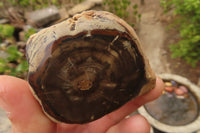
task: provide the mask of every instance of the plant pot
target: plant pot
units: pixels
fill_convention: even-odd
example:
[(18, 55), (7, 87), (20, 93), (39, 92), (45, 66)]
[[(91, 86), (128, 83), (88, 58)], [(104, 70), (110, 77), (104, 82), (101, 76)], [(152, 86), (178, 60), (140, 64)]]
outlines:
[[(166, 122), (164, 122), (160, 119), (158, 119), (150, 113), (151, 111), (147, 109), (147, 104), (143, 106), (138, 109), (138, 112), (146, 118), (152, 126), (161, 131), (173, 133), (174, 132), (186, 132), (188, 133), (198, 131), (200, 128), (200, 115), (199, 111), (200, 103), (200, 88), (192, 83), (187, 79), (181, 76), (172, 74), (160, 74), (162, 75), (158, 75), (165, 81), (174, 81), (178, 83), (187, 87), (188, 89), (188, 93), (190, 93), (189, 97), (190, 96), (193, 96), (196, 102), (197, 107), (196, 108), (196, 114), (193, 120), (190, 121), (182, 124), (178, 123), (170, 124)], [(154, 101), (154, 108), (151, 109), (157, 108), (158, 112), (163, 109), (161, 103), (160, 106), (156, 105), (156, 101), (160, 100), (158, 99), (155, 100), (151, 102), (153, 103)], [(164, 114), (160, 114), (160, 115), (164, 115), (167, 117), (174, 119), (179, 118), (173, 114), (169, 115)], [(162, 103), (165, 104), (168, 108), (170, 103), (172, 102), (167, 102), (169, 103)], [(179, 116), (180, 118), (185, 116), (183, 115), (181, 116)], [(178, 106), (177, 109), (182, 108)], [(188, 109), (190, 105), (191, 104), (188, 104)], [(177, 104), (174, 104), (174, 106), (177, 106)], [(174, 113), (178, 113), (176, 111), (176, 109)], [(166, 110), (170, 110), (169, 108)], [(174, 92), (173, 96), (175, 94)], [(179, 100), (180, 102), (179, 98), (177, 101)], [(164, 94), (161, 96), (162, 97)], [(168, 93), (167, 91), (166, 93)], [(183, 99), (182, 101), (184, 101)], [(157, 113), (156, 115), (158, 115)]]

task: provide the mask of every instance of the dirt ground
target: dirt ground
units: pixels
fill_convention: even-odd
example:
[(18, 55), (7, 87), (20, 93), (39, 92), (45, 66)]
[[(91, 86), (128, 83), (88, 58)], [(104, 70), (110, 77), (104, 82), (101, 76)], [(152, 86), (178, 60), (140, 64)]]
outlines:
[[(149, 59), (151, 65), (153, 70), (158, 74), (165, 73), (170, 73), (180, 75), (187, 78), (191, 81), (196, 84), (199, 82), (200, 78), (200, 64), (198, 64), (196, 68), (192, 68), (191, 66), (181, 59), (180, 58), (172, 59), (171, 57), (171, 53), (169, 49), (169, 45), (175, 43), (180, 39), (178, 33), (175, 29), (168, 29), (167, 31), (168, 26), (172, 21), (172, 17), (163, 13), (163, 11), (160, 5), (160, 0), (146, 0), (144, 5), (139, 6), (140, 13), (142, 14), (141, 22), (139, 24), (138, 31), (135, 32), (137, 32), (140, 39), (141, 40), (144, 51)], [(139, 1), (133, 0), (137, 3)]]
[(6, 114), (4, 110), (0, 107), (0, 133), (10, 133), (11, 131), (11, 126), (10, 122), (6, 116)]

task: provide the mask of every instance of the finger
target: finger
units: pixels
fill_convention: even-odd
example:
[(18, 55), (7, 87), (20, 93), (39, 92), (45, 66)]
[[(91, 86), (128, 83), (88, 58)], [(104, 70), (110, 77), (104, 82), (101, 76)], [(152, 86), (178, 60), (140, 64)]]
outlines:
[(35, 132), (50, 133), (54, 131), (55, 126), (43, 113), (40, 106), (36, 100), (34, 98), (29, 89), (29, 86), (27, 82), (21, 79), (9, 76), (0, 76), (0, 106), (2, 106), (7, 113), (10, 120), (12, 124), (12, 129), (14, 133), (19, 133), (17, 132), (24, 133), (37, 133)]
[[(141, 96), (133, 100), (132, 100), (117, 110), (107, 115), (106, 115), (100, 119), (97, 120), (93, 122), (86, 124), (91, 128), (88, 128), (92, 131), (98, 130), (100, 132), (105, 132), (110, 126), (114, 125), (123, 119), (128, 115), (135, 111), (142, 105), (159, 97), (162, 93), (162, 91), (164, 87), (162, 80), (159, 78), (157, 78), (156, 83), (156, 85), (154, 89), (153, 89), (148, 93)], [(104, 125), (103, 128), (100, 126), (98, 125)]]
[[(128, 115), (133, 112), (140, 106), (151, 100), (155, 99), (161, 95), (164, 86), (162, 80), (159, 78), (157, 78), (156, 83), (156, 87), (148, 93), (133, 100), (129, 102), (119, 109), (93, 122), (91, 122), (87, 124), (76, 126), (78, 125), (60, 124), (59, 124), (58, 128), (61, 133), (67, 130), (79, 132), (83, 130), (87, 130), (88, 132), (92, 132), (101, 133), (106, 131), (110, 126), (114, 125), (123, 119)], [(98, 126), (101, 125), (103, 126)]]
[(122, 120), (121, 122), (115, 125), (108, 129), (109, 130), (105, 133), (149, 133), (150, 131), (150, 126), (146, 119), (142, 116), (140, 115), (136, 115), (134, 116), (133, 116), (127, 119)]
[(163, 81), (158, 77), (156, 80), (156, 84), (155, 88), (150, 91), (150, 92), (138, 97), (133, 100), (132, 100), (123, 106), (119, 109), (113, 112), (106, 116), (110, 117), (108, 118), (115, 121), (116, 121), (116, 122), (122, 119), (134, 111), (138, 108), (146, 103), (151, 101), (159, 97), (162, 93), (162, 91), (164, 87)]

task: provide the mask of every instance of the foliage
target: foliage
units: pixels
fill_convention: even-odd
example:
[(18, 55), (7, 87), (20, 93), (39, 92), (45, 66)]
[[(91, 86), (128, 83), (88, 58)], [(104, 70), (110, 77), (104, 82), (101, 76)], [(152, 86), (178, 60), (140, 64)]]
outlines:
[[(130, 15), (130, 10), (127, 8), (130, 8), (131, 4), (131, 1), (129, 0), (105, 0), (104, 2), (104, 6), (107, 6), (108, 7), (108, 11), (109, 11), (115, 14), (121, 18), (123, 19), (127, 19), (131, 14)], [(138, 13), (138, 5), (136, 4), (135, 3), (132, 7), (132, 16), (135, 21), (140, 20), (141, 16), (142, 15)], [(130, 25), (134, 26), (133, 22), (132, 24), (131, 22)]]
[(6, 1), (8, 2), (13, 6), (18, 6), (16, 5), (24, 7), (30, 7), (30, 5), (32, 9), (39, 9), (45, 7), (46, 7), (52, 4), (57, 5), (58, 5), (58, 0), (44, 0), (46, 1), (42, 0), (10, 0)]
[(37, 32), (37, 30), (33, 28), (29, 28), (28, 31), (25, 32), (25, 40), (29, 40), (27, 39), (33, 34)]
[(6, 58), (2, 58), (1, 56), (0, 61), (0, 73), (2, 74), (6, 74), (14, 76), (23, 77), (24, 77), (24, 73), (28, 71), (28, 64), (25, 58), (23, 53), (19, 51), (18, 50), (16, 46), (11, 45), (11, 46), (8, 47), (4, 49), (5, 48), (1, 48), (1, 50), (3, 50), (7, 53), (7, 57)]
[[(23, 75), (28, 69), (28, 65), (27, 61), (26, 61), (23, 53), (19, 51), (18, 50), (16, 46), (12, 45), (11, 46), (5, 47), (0, 47), (0, 51), (3, 51), (5, 53), (6, 57), (0, 57), (0, 74), (6, 74), (20, 77), (24, 77)], [(3, 40), (9, 40), (7, 39), (12, 38), (14, 31), (15, 30), (13, 26), (6, 24), (4, 25), (0, 25), (0, 39)]]
[(179, 32), (181, 39), (178, 43), (170, 45), (170, 50), (173, 52), (172, 57), (181, 57), (189, 63), (194, 67), (195, 67), (196, 63), (200, 61), (200, 0), (162, 0), (161, 3), (163, 7), (164, 7), (166, 12), (172, 9), (173, 9), (174, 14), (177, 15), (177, 18), (175, 22), (175, 25)]
[(14, 32), (14, 27), (8, 24), (0, 24), (0, 41), (1, 43), (3, 39), (7, 38), (12, 37), (12, 36)]
[(0, 2), (0, 6), (7, 2), (8, 3), (12, 6), (16, 6), (20, 7), (27, 8), (34, 10), (39, 9), (50, 6), (51, 5), (62, 6), (62, 5), (67, 3), (70, 4), (76, 4), (81, 2), (85, 0), (65, 0), (67, 1), (61, 0), (2, 0), (5, 2)]

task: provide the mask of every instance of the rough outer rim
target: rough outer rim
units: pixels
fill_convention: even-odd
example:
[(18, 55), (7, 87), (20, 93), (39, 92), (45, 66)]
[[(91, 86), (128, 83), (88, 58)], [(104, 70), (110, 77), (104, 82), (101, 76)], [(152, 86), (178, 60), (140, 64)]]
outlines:
[[(85, 31), (87, 29), (88, 33), (93, 30), (97, 28), (107, 30), (117, 29), (120, 32), (125, 32), (129, 34), (132, 39), (136, 44), (139, 51), (143, 56), (145, 68), (145, 70), (149, 70), (145, 72), (146, 76), (146, 77), (149, 81), (149, 84), (144, 85), (141, 89), (139, 96), (147, 92), (155, 87), (156, 76), (155, 75), (151, 68), (148, 60), (141, 47), (141, 43), (133, 28), (125, 22), (125, 21), (111, 13), (104, 11), (97, 11), (91, 10), (89, 11), (85, 11), (80, 14), (77, 14), (70, 18), (62, 22), (52, 26), (44, 29), (37, 33), (32, 35), (28, 40), (26, 45), (29, 47), (30, 43), (35, 43), (32, 45), (37, 45), (35, 44), (40, 43), (40, 45), (36, 47), (42, 46), (39, 49), (44, 50), (44, 48), (42, 48), (46, 45), (44, 44), (51, 43), (66, 35), (67, 32), (67, 34), (72, 36), (76, 35), (81, 32)], [(37, 55), (37, 59), (34, 59), (34, 62), (30, 62), (35, 65), (33, 65), (29, 66), (29, 72), (33, 72), (37, 70), (37, 66), (38, 62), (41, 62), (41, 60), (44, 56), (45, 51), (40, 51), (40, 55)], [(99, 20), (93, 19), (92, 18), (93, 15), (98, 15), (106, 18), (110, 21), (109, 23), (105, 23), (104, 27), (100, 24), (99, 26)], [(79, 28), (71, 32), (70, 28), (74, 23), (78, 23), (80, 21), (85, 21), (85, 23), (80, 23), (76, 26)], [(36, 49), (29, 48), (28, 50), (27, 48), (27, 53), (35, 52)], [(89, 19), (93, 23), (91, 27), (89, 27), (86, 25)], [(41, 42), (38, 42), (37, 38), (34, 37), (37, 36), (41, 36), (40, 41)], [(50, 37), (46, 38), (44, 36), (44, 34)], [(64, 26), (64, 28), (61, 27)], [(28, 56), (27, 56), (27, 57), (31, 58)]]
[[(134, 29), (123, 20), (111, 13), (104, 11), (97, 11), (91, 10), (89, 11), (85, 11), (70, 18), (62, 22), (44, 29), (37, 33), (31, 36), (27, 42), (26, 46), (29, 47), (30, 43), (33, 46), (37, 44), (36, 49), (30, 48), (26, 49), (27, 54), (28, 53), (36, 53), (38, 49), (40, 49), (39, 53), (41, 53), (30, 63), (32, 63), (29, 67), (29, 72), (33, 72), (37, 71), (37, 68), (39, 63), (44, 56), (45, 51), (45, 48), (44, 48), (47, 43), (51, 43), (66, 35), (67, 34), (71, 36), (77, 35), (77, 34), (86, 30), (90, 33), (90, 31), (95, 30), (96, 28), (108, 30), (116, 29), (120, 32), (125, 32), (129, 34), (132, 39), (136, 44), (139, 51), (143, 56), (146, 77), (148, 81), (148, 83), (142, 87), (138, 96), (142, 95), (142, 94), (146, 93), (155, 87), (156, 77), (149, 64), (149, 62), (142, 50), (141, 45), (140, 47), (141, 42), (139, 41), (138, 37), (135, 32)], [(92, 19), (93, 14), (94, 15), (98, 15), (104, 17), (108, 19), (110, 23), (104, 23), (107, 25), (101, 25), (99, 21), (100, 20)], [(78, 29), (72, 31), (70, 30), (71, 26), (75, 23), (77, 23), (80, 21), (85, 23), (80, 23), (77, 25)], [(41, 105), (43, 105), (41, 101), (35, 93), (32, 87), (30, 87), (31, 91), (36, 99), (38, 100)], [(61, 122), (50, 116), (43, 108), (44, 113), (52, 120), (55, 122)], [(87, 27), (87, 23), (89, 20), (93, 22), (91, 27)], [(27, 56), (30, 60), (29, 54)], [(40, 36), (39, 38), (37, 37)]]
[(44, 114), (51, 120), (57, 123), (61, 123), (63, 122), (59, 121), (50, 115), (46, 112), (42, 105), (42, 102), (41, 101), (35, 93), (32, 87), (29, 85), (29, 87), (33, 95), (37, 101), (38, 101), (42, 108)]
[[(200, 113), (194, 121), (186, 125), (178, 126), (173, 126), (162, 123), (159, 121), (155, 119), (148, 113), (144, 107), (145, 106), (143, 106), (138, 109), (138, 112), (144, 116), (149, 122), (152, 125), (156, 128), (162, 131), (167, 132), (177, 133), (178, 132), (186, 132), (188, 133), (196, 131), (200, 129)], [(173, 80), (183, 84), (184, 85), (189, 87), (191, 92), (194, 94), (197, 99), (198, 104), (199, 102), (199, 108), (200, 106), (200, 88), (192, 83), (187, 79), (181, 76), (173, 74), (161, 74), (159, 75), (162, 79), (167, 80)]]

